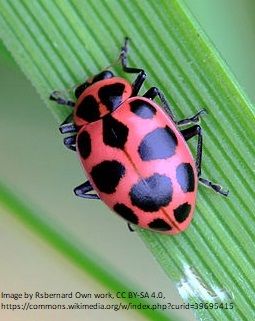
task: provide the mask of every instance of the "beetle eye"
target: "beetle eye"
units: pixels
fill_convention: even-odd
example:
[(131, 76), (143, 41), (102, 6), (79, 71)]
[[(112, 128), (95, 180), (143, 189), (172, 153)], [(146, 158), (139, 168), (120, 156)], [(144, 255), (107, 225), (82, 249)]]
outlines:
[(108, 70), (104, 70), (104, 71), (100, 73), (93, 78), (92, 83), (94, 83), (101, 80), (112, 78), (115, 75), (112, 72)]
[(115, 76), (114, 75), (111, 71), (107, 70), (106, 70), (96, 75), (92, 80), (91, 78), (85, 82), (76, 87), (75, 91), (74, 93), (76, 98), (78, 99), (85, 89), (91, 85), (92, 84), (97, 82), (98, 81), (111, 78)]
[(85, 89), (86, 88), (87, 88), (89, 84), (86, 82), (84, 83), (83, 83), (77, 87), (76, 88), (74, 93), (76, 98), (78, 99)]

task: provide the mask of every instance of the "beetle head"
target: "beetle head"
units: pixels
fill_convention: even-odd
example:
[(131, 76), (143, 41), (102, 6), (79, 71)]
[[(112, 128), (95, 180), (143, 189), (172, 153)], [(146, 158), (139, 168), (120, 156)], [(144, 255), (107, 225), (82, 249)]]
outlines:
[(75, 95), (77, 99), (80, 97), (80, 96), (84, 91), (87, 88), (98, 81), (108, 79), (114, 77), (114, 75), (111, 71), (107, 70), (105, 70), (100, 73), (91, 78), (90, 78), (85, 82), (81, 84), (77, 87), (76, 87), (75, 91)]

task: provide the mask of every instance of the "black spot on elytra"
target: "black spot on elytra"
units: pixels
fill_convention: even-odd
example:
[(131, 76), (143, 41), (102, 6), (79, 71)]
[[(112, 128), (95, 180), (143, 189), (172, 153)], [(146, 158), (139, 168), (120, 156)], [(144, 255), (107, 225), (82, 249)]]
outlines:
[(103, 118), (103, 140), (105, 144), (114, 147), (118, 148), (123, 149), (128, 137), (128, 127), (126, 126), (122, 123), (114, 118), (109, 114), (104, 117)]
[(121, 83), (116, 83), (114, 84), (106, 85), (100, 88), (98, 94), (101, 102), (106, 106), (109, 111), (114, 111), (122, 102), (122, 96), (124, 91), (125, 85)]
[(181, 163), (177, 168), (176, 172), (176, 176), (177, 180), (183, 191), (184, 192), (190, 192), (194, 191), (194, 172), (192, 166), (188, 163)]
[(77, 145), (78, 143), (78, 149), (81, 156), (81, 157), (85, 159), (90, 155), (91, 151), (91, 140), (90, 136), (87, 131), (83, 130), (78, 136)]
[(148, 226), (153, 229), (159, 231), (167, 231), (172, 229), (172, 227), (162, 219), (155, 219), (149, 223)]
[(131, 109), (131, 111), (137, 115), (138, 116), (144, 119), (151, 119), (156, 113), (156, 109), (151, 105), (149, 103), (142, 100), (136, 99), (130, 103)]
[(88, 95), (80, 102), (77, 108), (76, 115), (80, 118), (89, 122), (92, 122), (97, 120), (101, 117), (100, 116), (99, 106), (96, 100), (92, 95)]
[(139, 154), (142, 160), (147, 161), (159, 159), (166, 159), (174, 155), (176, 148), (177, 144), (177, 140), (176, 136), (172, 130), (167, 126), (164, 128), (158, 128), (149, 133), (144, 137), (139, 146), (138, 149)]
[(110, 161), (106, 160), (108, 161), (104, 161), (93, 167), (91, 174), (93, 180), (99, 191), (109, 194), (110, 194), (116, 191), (116, 188), (120, 180), (125, 174), (125, 167), (119, 162), (114, 160)]
[(138, 183), (134, 184), (130, 191), (130, 197), (133, 205), (134, 205), (146, 212), (151, 212), (159, 210), (159, 208), (163, 206), (167, 206), (172, 199), (172, 195), (173, 191), (172, 184), (170, 178), (164, 175), (154, 174), (148, 178), (144, 178), (138, 181)]
[(119, 203), (116, 203), (113, 208), (115, 212), (116, 212), (123, 218), (131, 223), (136, 224), (138, 224), (138, 218), (137, 216), (130, 208), (123, 204)]
[(175, 209), (174, 210), (174, 216), (177, 222), (181, 223), (185, 221), (189, 215), (191, 209), (191, 205), (186, 202), (186, 203), (181, 204), (180, 206)]

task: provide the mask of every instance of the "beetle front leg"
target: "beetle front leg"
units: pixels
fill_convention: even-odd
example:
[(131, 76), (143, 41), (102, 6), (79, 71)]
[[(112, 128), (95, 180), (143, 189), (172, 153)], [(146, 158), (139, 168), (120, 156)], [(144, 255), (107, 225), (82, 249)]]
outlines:
[(128, 67), (127, 64), (128, 44), (129, 37), (125, 37), (124, 44), (121, 49), (121, 52), (119, 56), (120, 61), (122, 66), (123, 71), (129, 73), (138, 73), (138, 75), (134, 82), (132, 84), (132, 88), (133, 88), (132, 92), (132, 96), (136, 96), (141, 88), (146, 78), (146, 74), (144, 70), (140, 68)]
[(86, 182), (76, 187), (74, 190), (75, 195), (82, 198), (91, 199), (100, 199), (98, 195), (96, 194), (86, 194), (93, 190), (93, 188), (90, 183), (91, 182), (87, 181)]
[(70, 107), (74, 107), (75, 106), (75, 102), (74, 102), (70, 100), (68, 100), (62, 97), (61, 96), (59, 91), (53, 91), (50, 96), (49, 99), (52, 100), (61, 105), (65, 105)]
[(201, 177), (201, 173), (202, 153), (202, 142), (203, 144), (202, 137), (202, 130), (200, 126), (199, 125), (195, 125), (191, 127), (183, 130), (181, 130), (181, 132), (185, 140), (187, 141), (191, 138), (195, 136), (198, 136), (197, 152), (196, 159), (196, 164), (199, 182), (208, 187), (212, 189), (216, 192), (224, 196), (228, 196), (229, 191), (227, 190), (223, 190), (223, 188), (218, 184), (213, 183), (210, 181)]

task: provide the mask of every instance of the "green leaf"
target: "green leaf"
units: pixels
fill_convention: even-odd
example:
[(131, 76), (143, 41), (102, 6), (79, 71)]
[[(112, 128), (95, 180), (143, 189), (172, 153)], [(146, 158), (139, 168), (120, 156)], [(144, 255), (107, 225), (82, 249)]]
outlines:
[(207, 108), (208, 114), (202, 121), (204, 136), (204, 155), (202, 169), (203, 176), (220, 183), (231, 191), (228, 198), (221, 197), (200, 185), (195, 217), (187, 231), (174, 237), (146, 231), (138, 232), (171, 279), (175, 281), (180, 293), (186, 302), (222, 302), (226, 304), (220, 308), (197, 309), (197, 316), (204, 320), (254, 320), (254, 297), (255, 280), (253, 276), (255, 259), (253, 254), (255, 229), (254, 208), (254, 111), (253, 107), (216, 51), (181, 1), (128, 1), (121, 0), (95, 1), (91, 0), (83, 1), (27, 1), (9, 1), (1, 0), (0, 5), (0, 35), (13, 56), (58, 120), (63, 119), (67, 113), (46, 99), (52, 90), (69, 88), (101, 70), (112, 62), (117, 55), (124, 36), (128, 35), (132, 39), (129, 63), (133, 66), (143, 67), (149, 75), (145, 88), (156, 85), (164, 92), (174, 108), (176, 115), (180, 119), (193, 114), (202, 107)]
[[(45, 240), (54, 248), (64, 255), (79, 268), (87, 273), (94, 278), (101, 284), (107, 288), (110, 289), (112, 294), (119, 292), (131, 293), (134, 288), (122, 281), (118, 273), (114, 272), (114, 270), (105, 264), (95, 254), (90, 252), (89, 249), (83, 248), (76, 244), (72, 237), (67, 232), (62, 230), (60, 226), (56, 226), (52, 227), (50, 222), (47, 222), (40, 210), (34, 211), (17, 197), (12, 191), (0, 182), (0, 201), (8, 211), (13, 214), (32, 230)], [(164, 314), (158, 309), (159, 311), (151, 309), (138, 309), (137, 311), (148, 320), (155, 320), (155, 318), (159, 321), (177, 321), (176, 317)], [(128, 311), (129, 305), (133, 305), (137, 306), (142, 305), (149, 305), (151, 306), (156, 303), (147, 299), (136, 297), (129, 298), (128, 296), (120, 300), (125, 302)], [(97, 263), (101, 261), (101, 265)], [(104, 268), (107, 266), (108, 269)]]
[(6, 62), (10, 65), (13, 65), (14, 63), (14, 61), (10, 53), (10, 52), (7, 51), (2, 41), (0, 39), (0, 57)]

